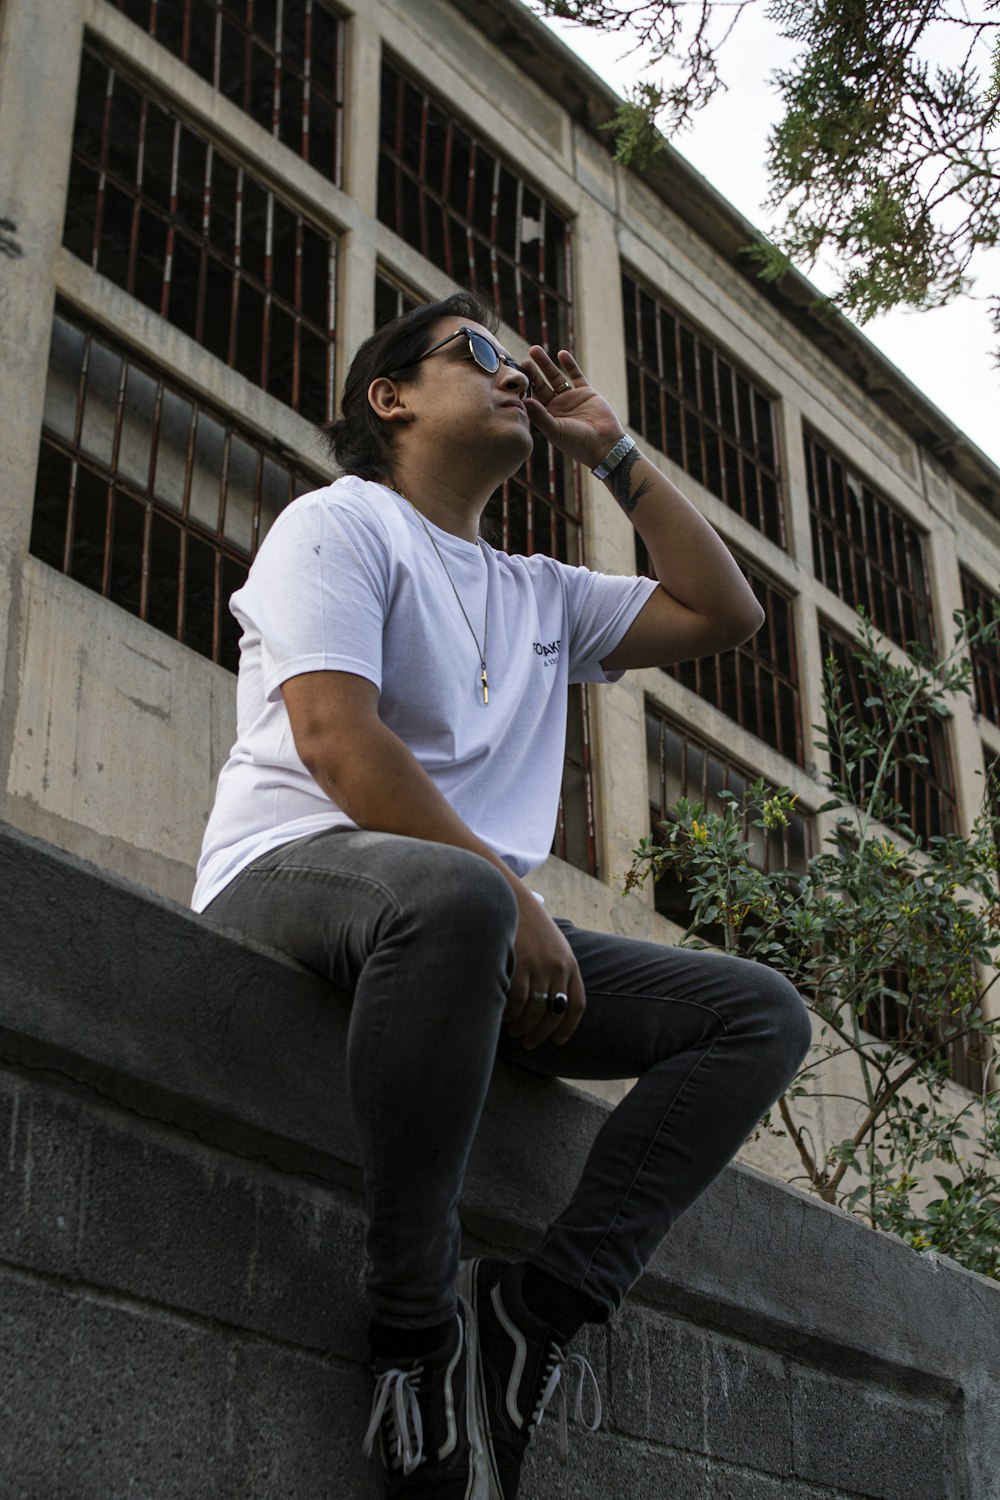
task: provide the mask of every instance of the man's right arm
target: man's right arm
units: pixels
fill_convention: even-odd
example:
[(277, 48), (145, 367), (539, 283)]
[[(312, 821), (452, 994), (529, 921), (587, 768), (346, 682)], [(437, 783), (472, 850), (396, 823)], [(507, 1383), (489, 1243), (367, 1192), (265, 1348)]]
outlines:
[[(358, 827), (446, 844), (472, 852), (489, 861), (507, 879), (517, 898), (519, 917), (516, 947), (517, 965), (505, 1016), (511, 1035), (525, 1035), (525, 1045), (531, 1049), (550, 1036), (557, 1042), (566, 1041), (577, 1025), (585, 1005), (582, 982), (569, 945), (537, 899), (486, 843), (477, 837), (458, 816), (403, 741), (378, 716), (379, 691), (371, 681), (349, 672), (317, 671), (290, 677), (281, 686), (297, 753), (319, 786)], [(570, 1006), (562, 1020), (543, 1012), (541, 1019), (528, 1006), (528, 995), (532, 991), (568, 993)]]

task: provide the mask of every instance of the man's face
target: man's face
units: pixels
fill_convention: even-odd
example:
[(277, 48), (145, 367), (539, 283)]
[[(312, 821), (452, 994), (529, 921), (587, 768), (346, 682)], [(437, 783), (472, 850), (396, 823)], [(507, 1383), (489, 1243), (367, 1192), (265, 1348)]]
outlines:
[[(421, 360), (412, 380), (404, 382), (406, 402), (411, 406), (425, 437), (436, 433), (449, 446), (457, 441), (476, 444), (491, 451), (498, 447), (510, 456), (512, 474), (532, 449), (530, 425), (523, 398), (528, 392), (527, 376), (502, 360), (511, 356), (502, 343), (483, 326), (453, 315), (439, 320), (428, 339), (426, 347), (443, 346)], [(476, 360), (467, 335), (458, 333), (464, 327), (474, 332), (503, 357), (495, 373), (485, 370)]]

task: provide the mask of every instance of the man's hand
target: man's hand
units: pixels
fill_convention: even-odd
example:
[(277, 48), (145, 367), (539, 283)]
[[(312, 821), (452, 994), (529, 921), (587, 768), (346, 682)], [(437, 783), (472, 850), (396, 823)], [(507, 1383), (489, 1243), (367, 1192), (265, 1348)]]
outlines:
[(557, 364), (541, 345), (532, 345), (522, 368), (532, 382), (533, 393), (524, 400), (530, 419), (553, 446), (570, 458), (592, 469), (598, 465), (624, 433), (624, 429), (611, 406), (588, 382), (575, 359), (568, 351), (559, 350)]
[[(584, 989), (577, 963), (567, 940), (537, 899), (523, 885), (518, 897), (519, 921), (515, 942), (516, 967), (503, 1019), (511, 1037), (523, 1037), (526, 1050), (533, 1050), (548, 1038), (561, 1045), (567, 1041), (578, 1025), (586, 1005)], [(529, 997), (533, 994), (567, 994), (568, 1008), (562, 1016), (553, 1015), (544, 1004)]]

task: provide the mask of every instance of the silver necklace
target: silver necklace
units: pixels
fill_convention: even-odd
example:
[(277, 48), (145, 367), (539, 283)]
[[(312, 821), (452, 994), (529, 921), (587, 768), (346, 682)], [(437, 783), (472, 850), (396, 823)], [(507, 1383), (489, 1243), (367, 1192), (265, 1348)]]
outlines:
[(489, 603), (487, 583), (487, 591), (482, 647), (470, 620), (441, 550), (423, 514), (405, 494), (397, 488), (396, 492), (411, 506), (430, 540), (446, 574), (466, 624), (473, 639), (480, 659), (481, 673), (480, 681), (482, 689), (484, 706), (488, 705), (488, 687), (486, 655), (488, 639), (488, 617)]

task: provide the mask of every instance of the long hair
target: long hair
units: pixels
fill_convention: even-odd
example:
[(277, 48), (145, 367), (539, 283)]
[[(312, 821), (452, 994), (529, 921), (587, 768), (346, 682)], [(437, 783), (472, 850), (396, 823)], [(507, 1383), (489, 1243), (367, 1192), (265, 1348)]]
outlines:
[(432, 330), (442, 317), (455, 316), (481, 324), (496, 335), (500, 325), (494, 309), (473, 292), (462, 291), (437, 302), (424, 304), (383, 325), (359, 346), (351, 362), (343, 391), (340, 416), (324, 428), (331, 452), (340, 470), (367, 480), (382, 481), (390, 476), (393, 429), (371, 407), (367, 394), (371, 382), (383, 375), (400, 375), (412, 370), (412, 379), (419, 379), (420, 367), (416, 362), (430, 345)]

